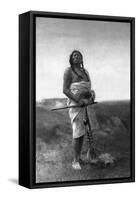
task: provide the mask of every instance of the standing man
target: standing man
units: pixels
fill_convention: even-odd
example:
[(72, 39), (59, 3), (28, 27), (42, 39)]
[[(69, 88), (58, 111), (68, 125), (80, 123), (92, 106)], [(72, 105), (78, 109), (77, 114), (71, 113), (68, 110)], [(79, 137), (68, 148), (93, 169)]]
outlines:
[(69, 60), (70, 66), (65, 71), (64, 75), (63, 92), (68, 98), (68, 105), (78, 105), (81, 107), (70, 108), (69, 111), (69, 116), (70, 116), (73, 133), (73, 138), (74, 158), (72, 165), (73, 169), (79, 170), (81, 169), (80, 160), (80, 156), (83, 142), (83, 138), (85, 134), (86, 130), (83, 121), (85, 113), (85, 109), (84, 105), (91, 103), (94, 101), (95, 95), (94, 91), (91, 90), (91, 82), (90, 77), (83, 64), (83, 57), (82, 55), (79, 51), (75, 50), (71, 53)]

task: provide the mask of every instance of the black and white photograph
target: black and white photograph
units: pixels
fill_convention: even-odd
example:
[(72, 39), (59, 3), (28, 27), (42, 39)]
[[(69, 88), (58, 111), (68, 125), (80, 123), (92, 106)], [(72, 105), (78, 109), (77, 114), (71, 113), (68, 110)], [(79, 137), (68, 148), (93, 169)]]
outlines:
[(131, 43), (131, 24), (127, 22), (104, 20), (71, 19), (51, 17), (41, 17), (37, 16), (35, 21), (36, 47), (36, 104), (35, 139), (36, 143), (35, 178), (35, 183), (44, 183), (95, 180), (99, 181), (104, 180), (126, 178), (131, 177), (131, 136), (132, 132), (131, 125), (131, 59), (130, 55)]
[(1, 122), (0, 131), (1, 135), (0, 144), (0, 156), (1, 160), (0, 169), (0, 200), (10, 200), (13, 196), (15, 200), (41, 200), (45, 199), (56, 200), (83, 200), (87, 198), (95, 200), (135, 200), (138, 192), (138, 173), (135, 173), (138, 160), (136, 155), (138, 151), (137, 138), (138, 123), (136, 123), (138, 110), (138, 93), (136, 88), (138, 84), (138, 71), (135, 64), (137, 57), (135, 51), (138, 47), (138, 41), (136, 37), (138, 30), (138, 21), (137, 0), (125, 1), (116, 0), (92, 1), (88, 0), (82, 1), (49, 0), (43, 1), (23, 0), (1, 1), (1, 19), (0, 44), (1, 54), (0, 81), (1, 93), (0, 104)]

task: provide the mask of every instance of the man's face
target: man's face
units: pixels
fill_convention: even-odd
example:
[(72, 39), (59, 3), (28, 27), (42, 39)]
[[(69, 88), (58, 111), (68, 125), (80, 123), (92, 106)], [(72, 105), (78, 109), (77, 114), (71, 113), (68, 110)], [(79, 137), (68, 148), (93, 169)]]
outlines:
[(75, 52), (74, 52), (72, 56), (72, 60), (74, 64), (81, 64), (82, 60), (82, 58), (80, 54), (81, 53)]

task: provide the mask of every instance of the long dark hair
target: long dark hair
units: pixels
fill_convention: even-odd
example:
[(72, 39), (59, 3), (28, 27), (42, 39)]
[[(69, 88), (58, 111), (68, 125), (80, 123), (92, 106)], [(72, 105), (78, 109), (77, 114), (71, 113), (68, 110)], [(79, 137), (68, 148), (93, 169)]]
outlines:
[(84, 78), (82, 76), (77, 73), (73, 66), (73, 61), (72, 57), (74, 53), (76, 53), (80, 54), (81, 58), (81, 64), (80, 62), (82, 70), (86, 75), (88, 79), (89, 79), (88, 75), (85, 70), (84, 67), (83, 61), (83, 57), (80, 51), (76, 50), (74, 50), (71, 54), (69, 60), (70, 65), (72, 70), (78, 77), (78, 78), (82, 80)]

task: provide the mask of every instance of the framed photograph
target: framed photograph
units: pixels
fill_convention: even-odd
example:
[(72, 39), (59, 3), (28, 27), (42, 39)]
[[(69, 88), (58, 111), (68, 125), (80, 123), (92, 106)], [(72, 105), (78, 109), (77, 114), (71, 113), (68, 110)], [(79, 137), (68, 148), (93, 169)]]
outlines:
[(31, 188), (51, 187), (84, 185), (131, 182), (135, 182), (135, 18), (130, 17), (107, 16), (46, 12), (31, 11), (19, 15), (19, 184), (26, 187)]

